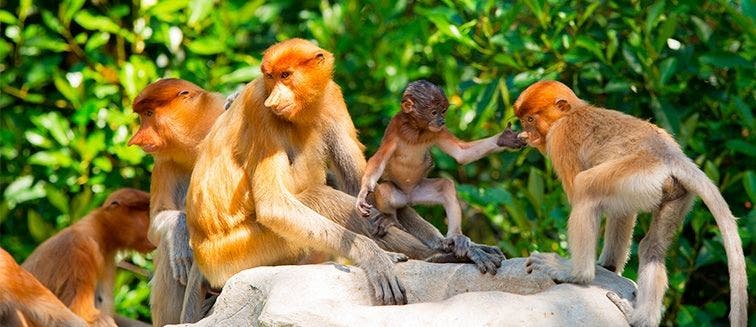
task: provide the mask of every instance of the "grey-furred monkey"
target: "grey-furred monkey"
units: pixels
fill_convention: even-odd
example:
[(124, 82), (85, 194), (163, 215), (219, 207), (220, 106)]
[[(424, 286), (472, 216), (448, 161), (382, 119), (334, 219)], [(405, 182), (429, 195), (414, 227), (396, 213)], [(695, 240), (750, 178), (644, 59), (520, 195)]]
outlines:
[(649, 230), (639, 245), (638, 292), (634, 307), (613, 293), (608, 295), (627, 316), (631, 326), (654, 326), (660, 324), (663, 297), (667, 287), (665, 260), (667, 250), (684, 218), (691, 207), (696, 195), (700, 196), (711, 212), (721, 232), (727, 257), (730, 280), (730, 321), (733, 326), (745, 326), (747, 322), (747, 281), (744, 255), (735, 219), (717, 187), (683, 152), (673, 138), (664, 130), (646, 121), (612, 110), (597, 108), (580, 99), (564, 84), (554, 81), (542, 81), (528, 87), (519, 97), (514, 105), (516, 114), (522, 123), (528, 142), (550, 158), (572, 206), (568, 224), (568, 243), (572, 259), (567, 261), (554, 255), (535, 253), (528, 260), (526, 269), (544, 271), (559, 281), (584, 284), (592, 281), (595, 275), (595, 252), (602, 212), (607, 216), (603, 250), (598, 261), (599, 265), (618, 273), (622, 272), (627, 261), (637, 211), (651, 211), (653, 218)]

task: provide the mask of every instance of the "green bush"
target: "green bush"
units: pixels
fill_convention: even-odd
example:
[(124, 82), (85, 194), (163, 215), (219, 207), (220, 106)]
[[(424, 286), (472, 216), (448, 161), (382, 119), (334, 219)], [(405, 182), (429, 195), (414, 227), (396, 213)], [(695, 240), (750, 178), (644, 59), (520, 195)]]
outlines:
[[(754, 284), (754, 244), (756, 191), (754, 117), (751, 105), (756, 97), (754, 69), (756, 5), (751, 1), (611, 1), (596, 2), (544, 0), (512, 3), (489, 0), (379, 2), (255, 1), (149, 0), (128, 2), (71, 0), (59, 2), (21, 0), (0, 8), (0, 105), (1, 115), (0, 174), (0, 245), (21, 261), (43, 240), (82, 217), (116, 188), (127, 186), (148, 189), (152, 159), (137, 148), (125, 145), (138, 123), (130, 102), (143, 87), (160, 77), (182, 77), (214, 91), (229, 93), (258, 76), (261, 52), (274, 42), (293, 37), (313, 39), (337, 56), (335, 80), (342, 86), (348, 106), (370, 155), (375, 151), (389, 118), (398, 111), (401, 91), (408, 82), (422, 77), (443, 85), (450, 99), (449, 126), (460, 137), (470, 139), (491, 135), (513, 120), (512, 102), (523, 88), (540, 78), (559, 79), (574, 88), (579, 97), (647, 119), (674, 133), (687, 154), (716, 182), (737, 217), (747, 256), (749, 279)], [(526, 256), (533, 250), (566, 253), (566, 219), (570, 208), (551, 166), (534, 148), (492, 156), (465, 166), (458, 166), (449, 156), (434, 151), (437, 167), (433, 174), (453, 177), (464, 202), (464, 229), (475, 241), (498, 244), (509, 256)], [(726, 324), (729, 294), (726, 261), (718, 230), (706, 208), (698, 203), (687, 219), (667, 261), (671, 286), (665, 297), (665, 325)], [(121, 270), (116, 288), (119, 313), (149, 319), (147, 277)], [(443, 230), (443, 209), (428, 208), (421, 211)], [(150, 270), (149, 256), (128, 255), (128, 260)], [(640, 217), (635, 245), (649, 225), (649, 216)], [(634, 254), (624, 275), (635, 279), (637, 262)]]

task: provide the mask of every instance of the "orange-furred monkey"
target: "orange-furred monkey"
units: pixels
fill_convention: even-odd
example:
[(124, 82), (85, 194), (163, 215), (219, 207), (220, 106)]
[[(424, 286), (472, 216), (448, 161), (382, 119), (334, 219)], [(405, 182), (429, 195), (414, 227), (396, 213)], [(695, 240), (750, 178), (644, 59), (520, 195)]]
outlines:
[(148, 237), (158, 247), (154, 256), (155, 264), (155, 272), (151, 284), (151, 309), (153, 325), (160, 326), (179, 323), (188, 275), (193, 260), (188, 238), (184, 209), (185, 199), (190, 177), (197, 155), (197, 147), (207, 134), (213, 124), (224, 110), (224, 98), (221, 94), (209, 92), (188, 81), (170, 78), (159, 80), (149, 85), (135, 98), (133, 108), (140, 117), (140, 128), (131, 139), (128, 145), (137, 145), (154, 156), (155, 162), (151, 176), (150, 199), (151, 204), (150, 213), (151, 221)]
[[(190, 181), (186, 210), (191, 243), (197, 267), (213, 287), (221, 287), (235, 273), (251, 267), (295, 263), (309, 249), (322, 250), (342, 255), (353, 260), (364, 269), (379, 303), (392, 304), (406, 303), (404, 290), (393, 272), (393, 262), (407, 260), (406, 255), (384, 252), (369, 238), (350, 231), (326, 217), (303, 201), (330, 201), (341, 199), (351, 207), (350, 196), (325, 185), (329, 151), (327, 136), (349, 139), (357, 137), (338, 130), (328, 131), (329, 125), (351, 122), (339, 87), (331, 79), (334, 58), (332, 54), (303, 39), (293, 39), (272, 46), (264, 52), (261, 68), (263, 76), (249, 83), (227, 111), (223, 114), (204, 141)], [(350, 153), (362, 152), (356, 142), (351, 142), (354, 148)]]
[(0, 247), (0, 326), (16, 327), (21, 326), (57, 326), (64, 327), (73, 326), (82, 327), (87, 326), (86, 322), (70, 310), (53, 294), (33, 276), (18, 265), (9, 253)]
[(577, 97), (570, 88), (556, 81), (542, 81), (529, 86), (514, 103), (515, 112), (522, 124), (529, 144), (537, 148), (551, 159), (572, 207), (568, 223), (568, 243), (572, 258), (569, 262), (552, 255), (535, 253), (528, 259), (527, 270), (543, 270), (558, 281), (586, 284), (593, 280), (595, 273), (595, 253), (601, 213), (606, 214), (607, 218), (603, 249), (598, 264), (620, 274), (627, 262), (637, 211), (652, 211), (653, 219), (648, 232), (639, 245), (638, 293), (634, 307), (613, 293), (608, 295), (624, 312), (633, 326), (654, 326), (660, 323), (663, 296), (667, 287), (665, 260), (667, 250), (684, 217), (692, 206), (695, 195), (699, 195), (712, 213), (721, 231), (728, 261), (731, 297), (730, 321), (733, 326), (747, 326), (747, 284), (744, 255), (737, 229), (736, 220), (716, 186), (683, 152), (670, 134), (653, 124), (617, 111), (595, 107)]
[(153, 250), (154, 246), (147, 240), (147, 230), (149, 226), (149, 194), (135, 189), (124, 188), (116, 191), (107, 198), (104, 204), (71, 226), (67, 227), (37, 247), (22, 265), (76, 314), (92, 325), (112, 326), (116, 324), (114, 318), (113, 289), (116, 270), (115, 254), (121, 250), (134, 250), (145, 253)]

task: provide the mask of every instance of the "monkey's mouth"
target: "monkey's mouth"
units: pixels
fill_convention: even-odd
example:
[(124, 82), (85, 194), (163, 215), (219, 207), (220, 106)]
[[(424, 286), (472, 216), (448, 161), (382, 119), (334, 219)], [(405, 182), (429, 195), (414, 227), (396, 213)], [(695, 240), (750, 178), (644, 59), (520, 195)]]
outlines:
[(536, 145), (541, 143), (541, 137), (535, 134), (533, 134), (524, 131), (524, 132), (519, 133), (517, 136), (518, 138), (523, 139), (529, 144)]
[(142, 150), (148, 153), (153, 153), (158, 151), (159, 147), (158, 145), (154, 144), (145, 144), (141, 146)]
[(288, 116), (288, 114), (292, 111), (293, 111), (294, 106), (293, 103), (291, 103), (277, 107), (273, 110), (276, 115), (283, 116)]
[(428, 128), (431, 132), (438, 132), (442, 129), (443, 125), (429, 125)]

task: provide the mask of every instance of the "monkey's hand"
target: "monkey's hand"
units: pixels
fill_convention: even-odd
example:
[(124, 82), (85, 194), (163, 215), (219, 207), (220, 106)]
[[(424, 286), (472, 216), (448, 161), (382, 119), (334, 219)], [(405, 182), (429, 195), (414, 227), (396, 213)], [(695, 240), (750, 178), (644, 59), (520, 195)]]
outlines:
[(362, 187), (357, 197), (356, 205), (356, 209), (361, 216), (365, 217), (369, 217), (371, 210), (373, 206), (367, 202), (368, 187)]
[(540, 271), (546, 274), (556, 282), (583, 284), (591, 283), (591, 280), (585, 281), (573, 276), (572, 271), (572, 265), (570, 261), (554, 253), (545, 253), (533, 252), (526, 260), (525, 264), (526, 272), (529, 273)]
[(471, 244), (471, 240), (466, 236), (462, 234), (455, 234), (450, 236), (449, 236), (442, 241), (443, 247), (445, 251), (453, 252), (457, 257), (465, 257), (468, 253)]
[(523, 147), (528, 144), (525, 139), (520, 137), (518, 132), (511, 129), (511, 123), (508, 123), (505, 129), (499, 136), (497, 140), (497, 146), (504, 147), (514, 149), (518, 149)]
[(176, 224), (173, 229), (168, 229), (168, 233), (167, 237), (169, 254), (169, 260), (173, 276), (173, 278), (180, 282), (182, 285), (186, 285), (193, 260), (192, 252), (189, 243), (189, 237), (186, 222), (186, 216), (184, 212), (181, 212), (177, 219)]
[(386, 214), (379, 212), (369, 219), (371, 229), (371, 233), (374, 237), (381, 238), (385, 236), (388, 232), (391, 226), (396, 227), (402, 230), (407, 231), (404, 226), (400, 223), (395, 215)]
[(374, 292), (374, 297), (377, 302), (384, 305), (401, 305), (407, 303), (406, 292), (404, 288), (393, 271), (394, 267), (394, 262), (402, 261), (406, 261), (406, 256), (396, 253), (385, 252), (376, 246), (371, 250), (372, 254), (367, 255), (359, 265), (365, 272), (368, 281)]
[(226, 97), (224, 105), (224, 110), (228, 110), (231, 106), (235, 100), (240, 94), (242, 92), (237, 91)]

